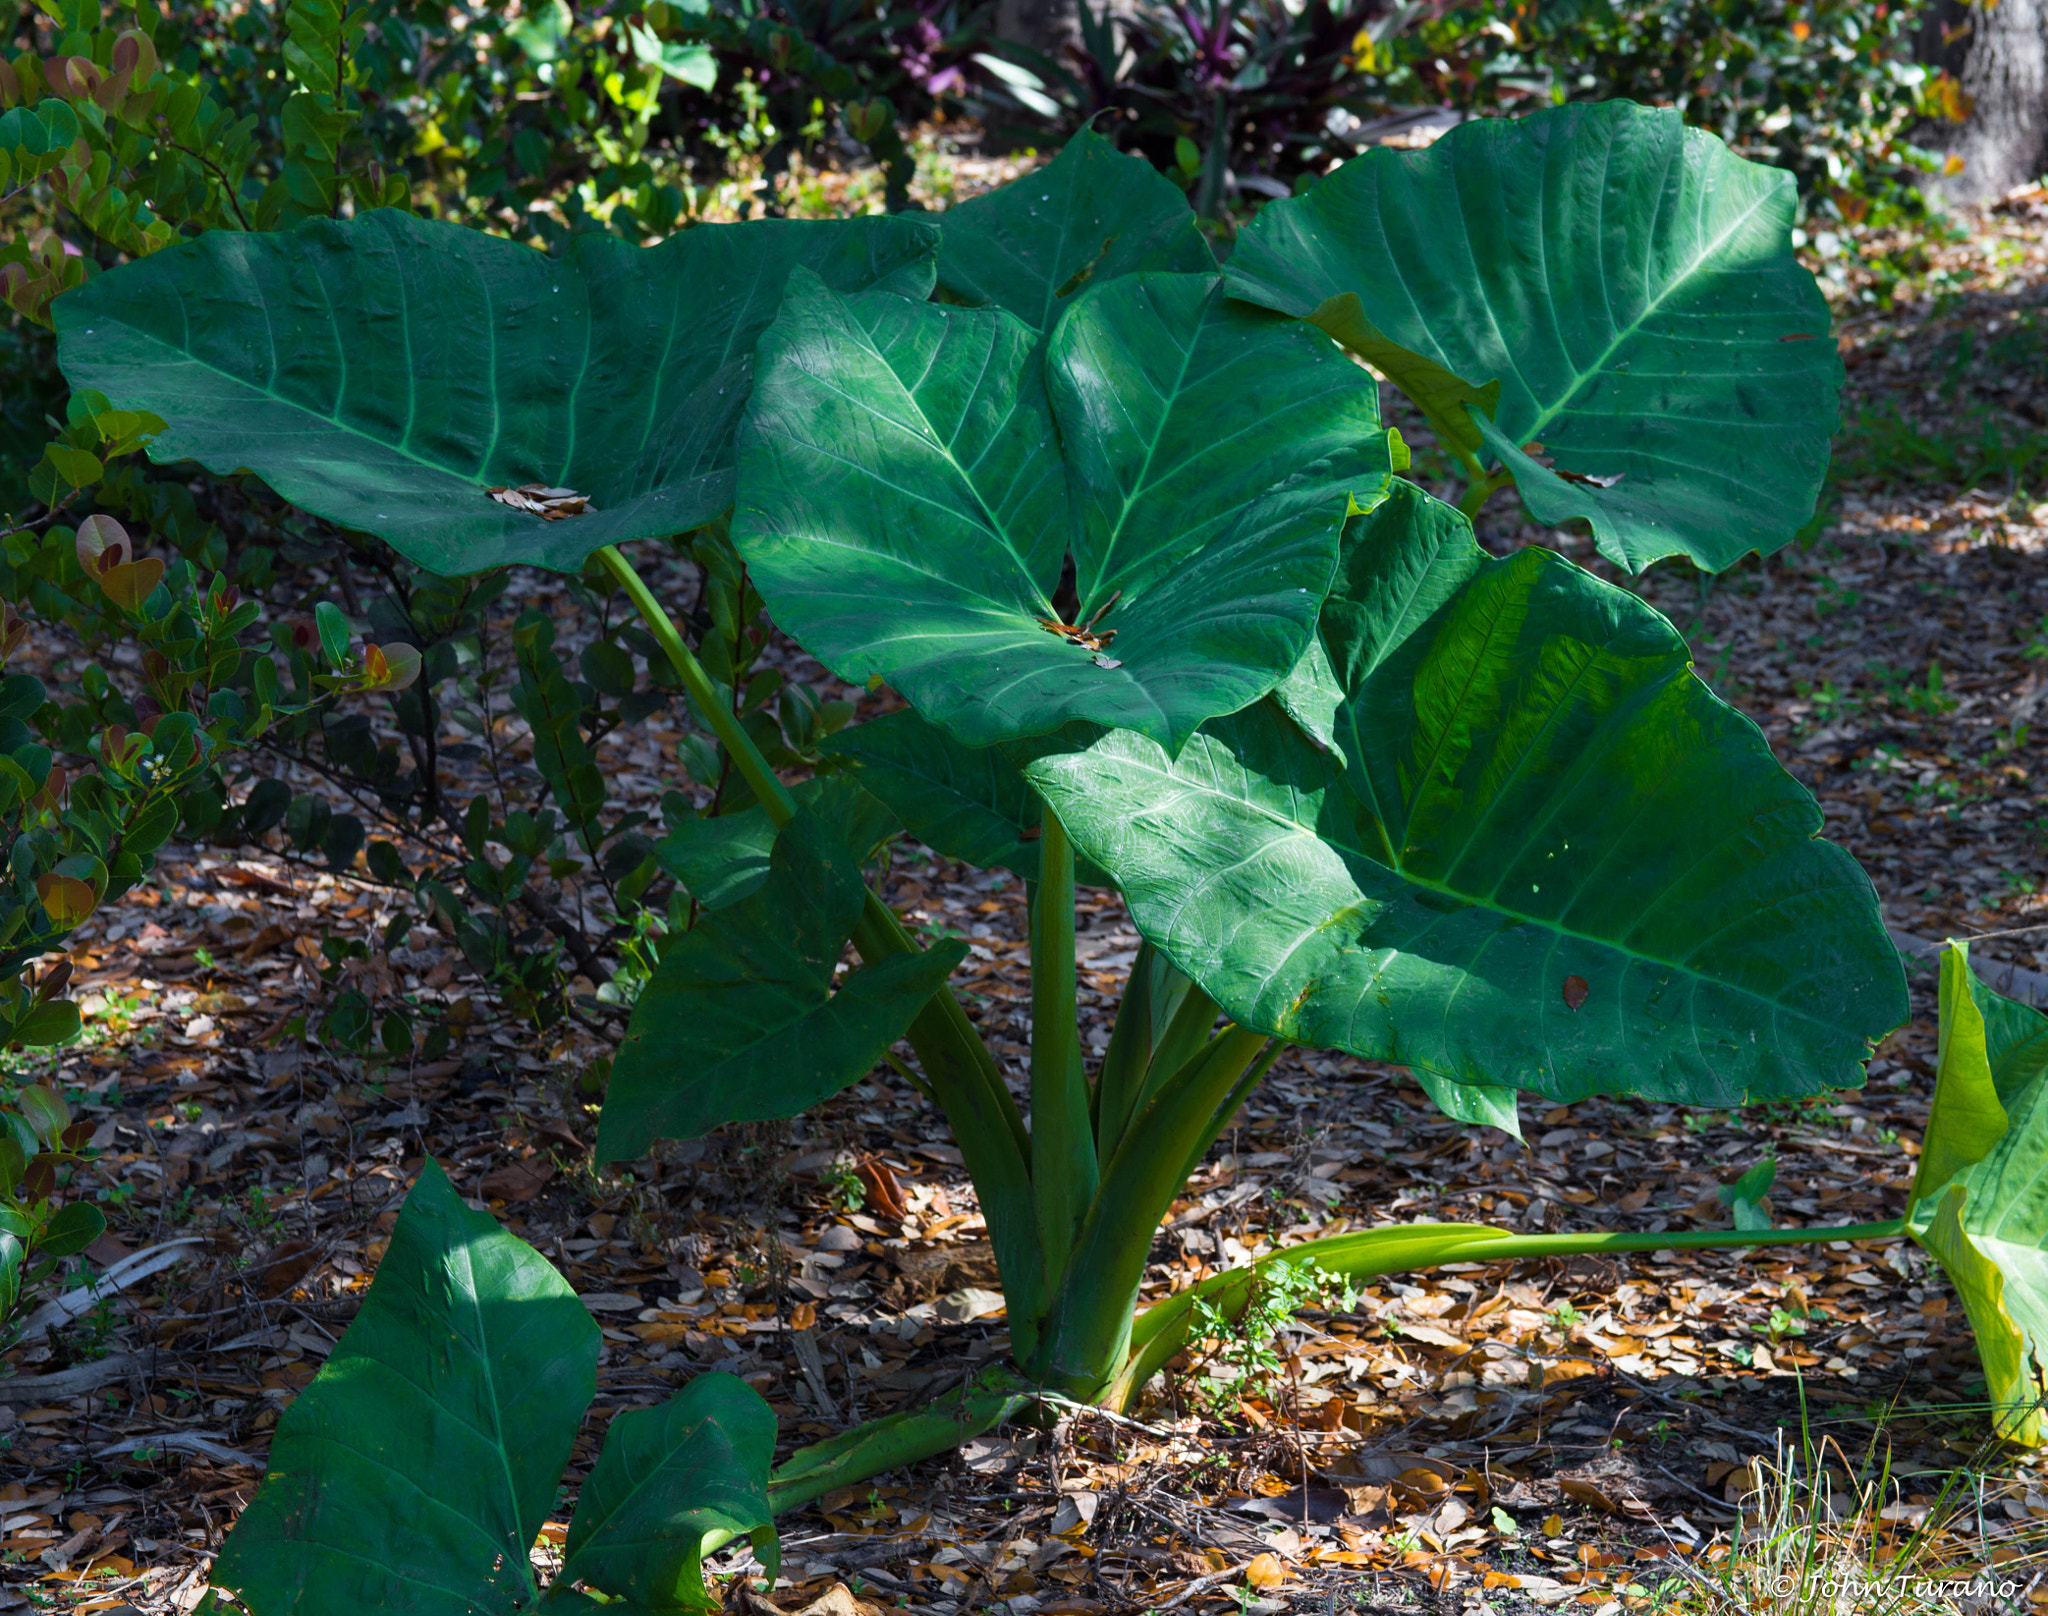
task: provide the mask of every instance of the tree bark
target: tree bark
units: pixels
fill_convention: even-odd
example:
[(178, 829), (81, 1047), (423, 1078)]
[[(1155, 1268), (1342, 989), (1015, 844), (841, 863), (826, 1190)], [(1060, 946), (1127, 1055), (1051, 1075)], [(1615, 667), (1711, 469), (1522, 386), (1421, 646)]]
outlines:
[(997, 16), (998, 37), (1024, 45), (1045, 55), (1056, 62), (1061, 61), (1066, 45), (1078, 37), (1078, 16), (1076, 0), (1000, 0)]
[(1926, 189), (1954, 201), (1987, 201), (2041, 179), (2048, 166), (2048, 0), (1997, 0), (1990, 5), (1937, 0), (1922, 23), (1919, 53), (1922, 61), (1952, 73), (1974, 105), (1962, 124), (1935, 124), (1921, 130), (1917, 141), (1943, 155), (1962, 159), (1963, 167), (1956, 174), (1929, 176)]

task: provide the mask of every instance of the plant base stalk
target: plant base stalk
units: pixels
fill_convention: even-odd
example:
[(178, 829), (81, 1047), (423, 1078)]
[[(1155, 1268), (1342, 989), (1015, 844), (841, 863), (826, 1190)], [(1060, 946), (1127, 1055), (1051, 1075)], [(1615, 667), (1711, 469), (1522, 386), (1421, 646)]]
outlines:
[(1522, 1234), (1478, 1224), (1397, 1225), (1305, 1242), (1203, 1281), (1147, 1309), (1133, 1324), (1129, 1359), (1101, 1398), (1106, 1406), (1128, 1411), (1144, 1384), (1186, 1344), (1195, 1302), (1205, 1299), (1233, 1316), (1249, 1303), (1260, 1269), (1275, 1263), (1311, 1261), (1334, 1278), (1356, 1281), (1463, 1261), (1513, 1261), (1544, 1257), (1682, 1249), (1739, 1249), (1768, 1244), (1816, 1243), (1897, 1237), (1905, 1233), (1903, 1219), (1827, 1228), (1635, 1233)]
[[(1905, 1234), (1903, 1219), (1875, 1223), (1812, 1229), (1638, 1233), (1521, 1234), (1478, 1224), (1398, 1225), (1302, 1243), (1204, 1281), (1146, 1310), (1132, 1329), (1130, 1359), (1098, 1400), (1108, 1409), (1127, 1410), (1144, 1384), (1185, 1342), (1195, 1299), (1208, 1299), (1239, 1311), (1249, 1300), (1260, 1269), (1277, 1262), (1312, 1261), (1334, 1277), (1357, 1280), (1466, 1260), (1506, 1261), (1612, 1252), (1678, 1249), (1738, 1249), (1751, 1246), (1889, 1238)], [(834, 1490), (951, 1450), (1011, 1418), (1040, 1397), (1039, 1388), (1007, 1365), (986, 1367), (936, 1406), (889, 1415), (797, 1452), (770, 1474), (770, 1512), (783, 1515)], [(706, 1553), (730, 1543), (737, 1534), (721, 1534), (705, 1540)]]
[(795, 813), (795, 802), (725, 701), (720, 700), (713, 683), (647, 585), (615, 545), (605, 545), (594, 553), (624, 590), (655, 639), (660, 644), (697, 709), (724, 746), (740, 774), (778, 828)]
[[(606, 545), (594, 553), (620, 585), (675, 670), (691, 700), (732, 759), (735, 766), (778, 829), (795, 814), (795, 801), (732, 711), (651, 590), (617, 546)], [(976, 1075), (987, 1100), (1009, 1134), (1014, 1148), (1029, 1162), (1029, 1140), (1024, 1124), (986, 1049), (950, 988), (942, 991), (911, 1036), (942, 1040)], [(888, 954), (913, 951), (915, 946), (896, 915), (870, 889), (854, 937), (856, 949), (869, 964)]]
[[(946, 986), (927, 1003), (907, 1031), (931, 1087), (966, 1156), (971, 1175), (989, 1198), (991, 1234), (1008, 1293), (1020, 1320), (1035, 1317), (1044, 1277), (1036, 1230), (1029, 1221), (1032, 1147), (1029, 1133), (991, 1055), (951, 986)], [(792, 819), (796, 804), (646, 583), (616, 546), (603, 546), (595, 554), (628, 597), (675, 670), (689, 696), (777, 828)], [(871, 964), (891, 954), (914, 952), (917, 946), (892, 910), (869, 888), (851, 940), (862, 959)], [(1023, 1228), (1001, 1211), (1014, 1203), (1027, 1209)]]
[[(770, 1513), (782, 1515), (839, 1488), (944, 1453), (1008, 1420), (1037, 1397), (1036, 1389), (1009, 1368), (991, 1365), (932, 1407), (899, 1412), (864, 1424), (821, 1443), (800, 1449), (770, 1474), (769, 1487)], [(706, 1538), (704, 1552), (711, 1552), (734, 1540), (738, 1534), (725, 1533)]]

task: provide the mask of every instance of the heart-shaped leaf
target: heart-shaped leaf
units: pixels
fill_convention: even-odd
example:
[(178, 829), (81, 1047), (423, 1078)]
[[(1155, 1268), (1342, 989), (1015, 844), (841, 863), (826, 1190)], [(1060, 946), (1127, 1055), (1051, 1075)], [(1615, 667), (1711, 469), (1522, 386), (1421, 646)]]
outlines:
[(922, 953), (895, 954), (834, 980), (834, 972), (866, 899), (860, 868), (828, 829), (801, 812), (775, 838), (766, 882), (755, 893), (701, 918), (693, 930), (670, 941), (639, 1000), (615, 1061), (598, 1132), (597, 1153), (601, 1162), (637, 1158), (660, 1137), (693, 1138), (724, 1122), (791, 1116), (867, 1075), (966, 954), (964, 943), (948, 941)]
[(1335, 750), (1337, 716), (1350, 690), (1365, 682), (1381, 661), (1446, 604), (1485, 561), (1469, 523), (1454, 507), (1418, 494), (1406, 481), (1395, 484), (1390, 498), (1370, 512), (1351, 519), (1344, 532), (1338, 581), (1324, 603), (1317, 636), (1298, 664), (1273, 692), (1277, 701), (1322, 747)]
[(1003, 307), (1037, 331), (1050, 332), (1068, 300), (1089, 285), (1144, 271), (1211, 272), (1216, 265), (1184, 194), (1139, 156), (1119, 153), (1091, 128), (1083, 127), (1052, 162), (1014, 182), (950, 208), (939, 218), (942, 231), (938, 276), (941, 293), (960, 303)]
[(450, 575), (519, 562), (572, 571), (601, 545), (685, 531), (715, 518), (732, 500), (732, 433), (749, 388), (754, 340), (774, 314), (790, 271), (801, 264), (842, 290), (878, 286), (921, 297), (932, 287), (937, 227), (905, 217), (699, 226), (645, 250), (597, 232), (573, 237), (560, 258), (450, 223), (383, 209), (343, 222), (315, 221), (277, 233), (214, 232), (101, 275), (54, 305), (62, 364), (74, 388), (94, 387), (126, 408), (151, 409), (169, 424), (148, 448), (157, 462), (193, 460), (221, 473), (248, 467), (293, 503), (347, 527), (378, 534), (420, 565)]
[(771, 1580), (777, 1570), (767, 1479), (776, 1439), (776, 1417), (758, 1393), (733, 1374), (701, 1374), (661, 1407), (621, 1411), (610, 1423), (602, 1451), (581, 1492), (564, 1549), (561, 1584), (580, 1582), (615, 1598), (623, 1597), (648, 1607), (711, 1611), (717, 1607), (705, 1586), (701, 1564), (706, 1537), (753, 1534)]
[[(1174, 750), (1203, 719), (1252, 702), (1294, 665), (1312, 629), (1349, 497), (1375, 502), (1390, 470), (1372, 382), (1317, 333), (1226, 300), (1217, 277), (1153, 274), (1118, 278), (1077, 298), (1048, 345), (1043, 386), (1034, 332), (1008, 313), (922, 305), (878, 293), (845, 300), (801, 276), (760, 347), (760, 374), (743, 429), (734, 540), (780, 625), (846, 680), (886, 679), (931, 721), (971, 748), (1047, 732), (1077, 720), (1133, 729)], [(1079, 604), (1067, 624), (1052, 602), (1071, 546)]]
[[(777, 831), (765, 808), (756, 805), (738, 812), (680, 822), (655, 846), (657, 860), (706, 909), (720, 909), (758, 890), (768, 876)], [(804, 782), (792, 791), (797, 804), (816, 822), (832, 827), (837, 840), (861, 862), (899, 828), (887, 805), (850, 779), (828, 777)]]
[[(1333, 719), (1343, 758), (1324, 753), (1271, 703), (1210, 723), (1176, 759), (1127, 731), (1025, 767), (1080, 847), (1118, 879), (1139, 930), (1246, 1027), (1420, 1068), (1461, 1083), (1531, 1089), (1555, 1099), (1628, 1092), (1704, 1106), (1797, 1095), (1857, 1082), (1872, 1041), (1906, 1016), (1903, 976), (1868, 881), (1844, 851), (1818, 838), (1822, 818), (1810, 795), (1775, 763), (1760, 733), (1692, 676), (1684, 642), (1653, 608), (1541, 549), (1496, 562), (1438, 544), (1420, 578), (1399, 530), (1404, 505), (1432, 513), (1415, 527), (1428, 552), (1435, 502), (1405, 483), (1350, 547), (1330, 612), (1357, 612), (1330, 662), (1359, 670)], [(1442, 567), (1469, 575), (1426, 620), (1404, 632), (1409, 602)]]
[(1345, 331), (1346, 312), (1469, 384), (1501, 383), (1495, 417), (1453, 402), (1514, 476), (1526, 507), (1541, 521), (1587, 520), (1604, 555), (1633, 569), (1678, 553), (1713, 571), (1784, 545), (1811, 516), (1827, 464), (1842, 373), (1823, 296), (1790, 251), (1796, 192), (1790, 175), (1741, 160), (1673, 111), (1611, 101), (1466, 123), (1423, 151), (1372, 150), (1324, 178), (1304, 196), (1268, 205), (1240, 237), (1226, 272), (1233, 294)]
[(1908, 1232), (1939, 1261), (1960, 1295), (1973, 1328), (2000, 1434), (2036, 1446), (2048, 1435), (2048, 1374), (2048, 1189), (2041, 1166), (2048, 1158), (2048, 1016), (1999, 994), (1972, 976), (1966, 943), (1950, 941), (1940, 958), (1937, 1090), (1906, 1215)]
[(357, 1316), (319, 1374), (283, 1414), (270, 1450), (268, 1473), (216, 1561), (211, 1579), (258, 1613), (301, 1610), (315, 1589), (321, 1609), (404, 1610), (435, 1616), (508, 1616), (533, 1608), (536, 1590), (528, 1553), (546, 1517), (594, 1387), (601, 1335), (590, 1314), (555, 1269), (486, 1213), (469, 1211), (439, 1168), (429, 1160), (403, 1206), (384, 1260)]

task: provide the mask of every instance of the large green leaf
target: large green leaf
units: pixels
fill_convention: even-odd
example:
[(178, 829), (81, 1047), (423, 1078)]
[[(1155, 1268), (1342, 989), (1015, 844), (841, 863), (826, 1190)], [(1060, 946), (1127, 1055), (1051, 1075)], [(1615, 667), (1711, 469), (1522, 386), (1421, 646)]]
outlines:
[[(1042, 386), (1035, 333), (1007, 312), (922, 305), (879, 293), (846, 299), (801, 276), (760, 347), (760, 373), (742, 430), (734, 539), (780, 625), (844, 679), (889, 681), (926, 717), (969, 747), (1045, 733), (1077, 720), (1130, 728), (1175, 749), (1203, 719), (1253, 702), (1298, 660), (1329, 578), (1348, 497), (1376, 501), (1390, 469), (1372, 383), (1330, 343), (1296, 324), (1228, 302), (1216, 276), (1122, 276), (1077, 298), (1049, 343)], [(1115, 643), (1098, 651), (1048, 629), (1063, 561), (1071, 546), (1078, 579), (1077, 625), (1096, 617)]]
[[(1005, 867), (1029, 882), (1038, 879), (1042, 802), (1002, 748), (967, 748), (907, 708), (839, 731), (820, 744), (823, 754), (847, 758), (858, 765), (861, 784), (893, 812), (905, 830), (938, 853), (983, 868)], [(1111, 885), (1105, 874), (1083, 859), (1075, 874), (1081, 885)]]
[[(1822, 818), (1808, 793), (1775, 764), (1761, 735), (1692, 676), (1682, 640), (1651, 607), (1543, 550), (1490, 562), (1441, 543), (1441, 517), (1428, 496), (1407, 489), (1428, 566), (1379, 524), (1384, 544), (1353, 547), (1327, 613), (1359, 610), (1331, 663), (1358, 669), (1333, 720), (1343, 757), (1328, 755), (1269, 703), (1208, 725), (1175, 760), (1140, 736), (1114, 732), (1077, 751), (1040, 756), (1025, 769), (1082, 847), (1119, 881), (1138, 928), (1244, 1026), (1499, 1089), (1524, 1087), (1560, 1100), (1609, 1091), (1717, 1106), (1856, 1083), (1872, 1041), (1906, 1016), (1903, 976), (1868, 881), (1844, 851), (1818, 838)], [(1472, 570), (1447, 601), (1402, 636), (1412, 602), (1443, 567)]]
[(428, 1616), (506, 1616), (532, 1608), (536, 1593), (528, 1553), (549, 1511), (595, 1383), (600, 1331), (570, 1287), (538, 1253), (463, 1202), (431, 1160), (405, 1201), (388, 1251), (356, 1318), (316, 1379), (291, 1405), (277, 1427), (264, 1483), (232, 1531), (211, 1576), (260, 1616), (350, 1611), (403, 1611)]
[[(1604, 554), (1632, 568), (1679, 553), (1712, 570), (1785, 544), (1812, 514), (1825, 471), (1842, 373), (1824, 299), (1789, 247), (1796, 192), (1790, 175), (1743, 161), (1673, 111), (1611, 101), (1467, 123), (1423, 151), (1374, 150), (1348, 163), (1300, 197), (1268, 206), (1240, 238), (1226, 271), (1233, 294), (1342, 330), (1347, 315), (1470, 382), (1501, 381), (1495, 418), (1456, 404), (1514, 477), (1527, 508), (1543, 522), (1588, 521)], [(1520, 447), (1538, 441), (1549, 469)]]
[[(170, 424), (149, 446), (156, 461), (194, 460), (221, 473), (248, 467), (295, 504), (350, 528), (376, 533), (430, 571), (459, 574), (515, 562), (573, 571), (600, 545), (685, 531), (717, 516), (733, 498), (732, 434), (750, 385), (752, 343), (774, 314), (791, 269), (801, 265), (843, 290), (879, 286), (922, 297), (933, 283), (937, 228), (908, 218), (699, 226), (645, 250), (606, 234), (576, 235), (558, 258), (464, 227), (382, 209), (344, 222), (316, 221), (282, 233), (215, 232), (100, 276), (54, 304), (62, 365), (73, 387), (96, 387), (123, 408), (153, 410)], [(586, 514), (550, 521), (490, 499), (486, 487), (527, 484), (569, 488), (589, 498)]]
[(731, 1373), (701, 1374), (660, 1408), (624, 1410), (612, 1420), (596, 1465), (583, 1486), (566, 1542), (560, 1579), (655, 1608), (716, 1609), (703, 1581), (701, 1564), (706, 1538), (754, 1535), (771, 1580), (777, 1572), (767, 1477), (776, 1441), (776, 1417), (756, 1391)]
[(1939, 1052), (1936, 1093), (1909, 1202), (1907, 1231), (1940, 1262), (1961, 1297), (1975, 1333), (1997, 1426), (2009, 1438), (2035, 1446), (2048, 1434), (2043, 1402), (2048, 1400), (2048, 1171), (2048, 1016), (2000, 995), (1971, 975), (1966, 943), (1951, 941), (1941, 954)]
[(865, 889), (858, 866), (829, 829), (801, 812), (776, 836), (767, 879), (755, 893), (702, 918), (694, 929), (670, 941), (638, 1003), (615, 1061), (600, 1122), (596, 1153), (602, 1162), (638, 1158), (660, 1137), (691, 1138), (725, 1122), (791, 1116), (868, 1074), (966, 954), (965, 944), (950, 940), (922, 953), (896, 954), (843, 975), (833, 992), (835, 969), (864, 904)]
[[(684, 821), (674, 826), (655, 848), (657, 860), (706, 909), (720, 909), (758, 890), (768, 876), (776, 828), (766, 809), (758, 804), (735, 813)], [(808, 809), (813, 819), (832, 827), (837, 839), (861, 862), (900, 828), (888, 805), (851, 779), (824, 777), (800, 783), (791, 792), (800, 809)]]
[(1052, 329), (1066, 300), (1087, 286), (1122, 275), (1154, 270), (1208, 272), (1216, 265), (1184, 194), (1139, 156), (1121, 154), (1090, 128), (1083, 128), (1051, 163), (1012, 183), (950, 208), (943, 215), (938, 277), (942, 293), (959, 302), (1003, 307), (1040, 332)]

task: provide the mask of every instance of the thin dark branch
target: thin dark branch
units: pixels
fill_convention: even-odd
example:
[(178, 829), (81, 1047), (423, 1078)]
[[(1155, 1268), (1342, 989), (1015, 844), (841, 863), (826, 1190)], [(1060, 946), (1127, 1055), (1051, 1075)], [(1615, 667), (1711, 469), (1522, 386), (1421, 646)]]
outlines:
[(579, 925), (561, 913), (545, 895), (530, 886), (521, 889), (515, 899), (562, 940), (582, 972), (594, 983), (601, 986), (611, 980), (612, 973), (599, 957)]
[(0, 540), (31, 530), (51, 521), (65, 510), (83, 490), (74, 488), (71, 492), (55, 503), (41, 516), (0, 531)]
[(159, 137), (166, 146), (194, 158), (218, 180), (242, 229), (246, 232), (253, 229), (242, 209), (239, 198), (227, 174), (217, 161), (198, 151), (165, 137), (163, 131), (168, 128), (167, 122), (159, 119)]

